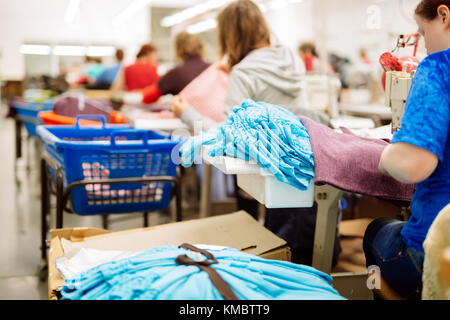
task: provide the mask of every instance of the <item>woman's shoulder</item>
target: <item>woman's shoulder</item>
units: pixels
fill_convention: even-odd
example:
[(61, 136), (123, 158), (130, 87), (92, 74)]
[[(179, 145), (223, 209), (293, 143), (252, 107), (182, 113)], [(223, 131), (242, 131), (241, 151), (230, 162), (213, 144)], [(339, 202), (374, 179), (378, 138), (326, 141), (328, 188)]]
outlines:
[(437, 81), (441, 83), (445, 83), (450, 89), (450, 49), (443, 51), (434, 53), (427, 56), (419, 65), (417, 72), (419, 74), (426, 77), (432, 77)]
[(426, 57), (421, 63), (422, 66), (433, 67), (443, 67), (443, 70), (447, 70), (446, 71), (450, 69), (450, 47), (449, 49), (431, 54)]

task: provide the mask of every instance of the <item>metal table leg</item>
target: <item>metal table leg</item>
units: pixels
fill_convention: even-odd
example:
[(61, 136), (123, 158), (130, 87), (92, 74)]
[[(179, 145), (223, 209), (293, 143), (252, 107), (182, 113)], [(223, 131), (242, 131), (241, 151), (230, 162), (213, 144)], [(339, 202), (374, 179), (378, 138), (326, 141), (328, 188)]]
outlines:
[(177, 174), (177, 178), (174, 186), (175, 190), (176, 204), (176, 215), (175, 213), (176, 222), (178, 222), (182, 221), (182, 179), (181, 174), (178, 170)]
[(46, 244), (46, 239), (48, 228), (47, 216), (49, 212), (49, 195), (50, 197), (48, 185), (47, 166), (46, 162), (43, 158), (41, 161), (41, 258), (45, 260), (47, 259), (46, 250), (47, 249)]
[(212, 165), (207, 163), (203, 160), (203, 170), (202, 179), (200, 205), (200, 218), (204, 218), (210, 215), (211, 209), (211, 191), (212, 169)]
[(63, 186), (63, 174), (60, 168), (56, 172), (56, 201), (57, 199), (56, 208), (56, 228), (60, 229), (61, 228), (63, 227), (63, 218), (64, 208), (65, 202), (63, 198), (64, 191)]
[(16, 155), (16, 160), (22, 157), (22, 142), (21, 144), (22, 136), (21, 132), (22, 126), (22, 125), (21, 121), (16, 118), (15, 121), (15, 137)]
[(343, 193), (344, 192), (328, 185), (324, 186), (316, 187), (315, 196), (316, 194), (316, 201), (318, 204), (318, 209), (316, 221), (314, 245), (312, 266), (317, 269), (326, 273), (330, 274), (332, 270), (332, 262), (337, 223), (339, 208), (339, 200)]

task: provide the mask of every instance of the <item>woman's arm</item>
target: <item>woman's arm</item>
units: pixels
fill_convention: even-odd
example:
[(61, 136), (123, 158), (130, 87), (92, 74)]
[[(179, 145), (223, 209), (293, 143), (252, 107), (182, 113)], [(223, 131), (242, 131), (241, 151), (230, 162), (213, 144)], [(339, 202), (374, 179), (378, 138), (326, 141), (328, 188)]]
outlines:
[(403, 183), (410, 184), (415, 184), (423, 181), (430, 177), (438, 165), (439, 161), (437, 156), (431, 152), (422, 148), (406, 143), (395, 143), (390, 145), (383, 151), (379, 165), (380, 171), (391, 176), (395, 179)]
[(162, 95), (162, 93), (159, 87), (157, 82), (153, 84), (149, 86), (148, 86), (142, 90), (143, 96), (142, 102), (148, 104), (148, 103), (152, 103), (158, 100)]
[[(218, 123), (211, 119), (201, 114), (192, 107), (188, 102), (184, 100), (178, 95), (173, 98), (171, 104), (171, 108), (175, 115), (180, 118), (186, 124), (192, 129), (199, 129), (205, 131), (209, 130), (211, 128), (218, 126)], [(201, 124), (201, 128), (196, 127)]]
[(112, 94), (116, 93), (127, 90), (126, 89), (125, 82), (124, 73), (123, 69), (121, 69), (118, 74), (111, 87), (111, 91), (114, 93)]

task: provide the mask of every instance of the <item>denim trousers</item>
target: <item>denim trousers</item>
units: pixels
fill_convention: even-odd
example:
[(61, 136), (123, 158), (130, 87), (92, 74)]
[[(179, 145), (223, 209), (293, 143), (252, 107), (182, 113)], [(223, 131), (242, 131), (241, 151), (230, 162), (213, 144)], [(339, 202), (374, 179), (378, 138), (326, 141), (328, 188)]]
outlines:
[(406, 299), (417, 300), (421, 299), (422, 283), (422, 274), (423, 268), (424, 252), (415, 249), (406, 245), (400, 233), (403, 227), (407, 223), (401, 221), (389, 218), (381, 218), (373, 221), (368, 227), (365, 233), (363, 244), (367, 267), (376, 266), (380, 268), (381, 275), (391, 288), (401, 296)]

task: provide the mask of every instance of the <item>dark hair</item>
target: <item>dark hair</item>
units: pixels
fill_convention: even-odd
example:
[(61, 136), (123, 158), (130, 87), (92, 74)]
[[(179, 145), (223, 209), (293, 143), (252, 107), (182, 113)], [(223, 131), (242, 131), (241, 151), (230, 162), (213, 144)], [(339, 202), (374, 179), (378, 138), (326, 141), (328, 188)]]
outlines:
[(430, 21), (434, 20), (437, 16), (438, 14), (437, 9), (442, 5), (444, 5), (450, 8), (450, 0), (422, 0), (417, 7), (415, 11), (415, 14), (420, 16)]
[(306, 43), (302, 43), (298, 48), (298, 51), (306, 53), (310, 53), (311, 54), (315, 57), (319, 57), (318, 56), (315, 44), (311, 42), (304, 42)]
[(152, 44), (145, 44), (143, 45), (142, 45), (136, 57), (139, 58), (146, 56), (146, 55), (151, 53), (157, 50), (156, 49)]
[(220, 12), (218, 16), (218, 39), (221, 56), (228, 55), (228, 63), (231, 68), (247, 56), (252, 50), (260, 48), (263, 46), (270, 46), (270, 30), (262, 13), (258, 6), (250, 0), (239, 0), (231, 3)]
[(121, 49), (117, 49), (115, 53), (116, 60), (120, 62), (123, 60), (124, 56), (124, 51)]

